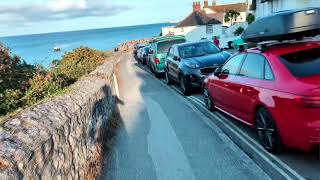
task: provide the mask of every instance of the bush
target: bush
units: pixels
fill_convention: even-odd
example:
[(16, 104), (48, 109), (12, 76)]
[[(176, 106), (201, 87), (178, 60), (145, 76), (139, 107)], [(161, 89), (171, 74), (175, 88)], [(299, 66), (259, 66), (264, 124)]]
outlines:
[(255, 16), (253, 14), (249, 13), (246, 19), (246, 21), (249, 23), (247, 24), (252, 24), (255, 20)]
[(242, 27), (238, 27), (234, 33), (237, 37), (238, 36), (242, 34), (244, 30), (244, 28)]
[(20, 61), (19, 56), (10, 56), (10, 50), (0, 45), (0, 116), (5, 115), (18, 109), (21, 108), (32, 105), (46, 98), (54, 96), (65, 91), (67, 87), (74, 83), (81, 77), (91, 72), (104, 62), (106, 57), (110, 54), (85, 47), (78, 48), (71, 52), (65, 54), (60, 61), (55, 59), (52, 64), (52, 69), (46, 71), (44, 68), (32, 66)]

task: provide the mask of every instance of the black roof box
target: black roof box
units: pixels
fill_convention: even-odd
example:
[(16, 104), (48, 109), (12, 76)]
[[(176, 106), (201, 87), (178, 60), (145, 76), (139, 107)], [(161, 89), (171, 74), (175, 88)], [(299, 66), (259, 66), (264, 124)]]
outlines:
[(242, 35), (242, 39), (246, 42), (258, 43), (262, 41), (279, 40), (279, 41), (286, 40), (300, 39), (305, 36), (309, 37), (315, 36), (320, 34), (320, 8), (318, 7), (316, 8), (307, 8), (291, 10), (279, 12), (269, 16), (258, 19), (247, 28)]

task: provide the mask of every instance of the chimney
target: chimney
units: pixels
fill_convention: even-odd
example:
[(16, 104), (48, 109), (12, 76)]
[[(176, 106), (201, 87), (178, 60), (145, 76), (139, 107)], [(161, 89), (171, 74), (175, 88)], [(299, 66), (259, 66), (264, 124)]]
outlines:
[(213, 0), (212, 2), (212, 6), (216, 6), (217, 4), (217, 0)]
[(201, 12), (201, 6), (200, 2), (193, 2), (193, 12)]
[(208, 0), (204, 0), (204, 8), (208, 8), (209, 6)]

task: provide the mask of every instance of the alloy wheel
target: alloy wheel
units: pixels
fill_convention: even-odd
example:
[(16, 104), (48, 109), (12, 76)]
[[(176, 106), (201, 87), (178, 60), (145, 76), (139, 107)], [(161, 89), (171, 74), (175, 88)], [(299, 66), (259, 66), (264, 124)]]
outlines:
[(213, 103), (211, 97), (207, 88), (205, 86), (203, 93), (205, 104), (206, 104), (206, 108), (211, 111), (214, 109), (213, 106), (214, 108)]
[(264, 147), (267, 150), (271, 152), (274, 152), (278, 150), (279, 146), (279, 142), (278, 133), (273, 120), (266, 110), (262, 109), (260, 109), (257, 114), (256, 117), (256, 128), (258, 137), (260, 142)]

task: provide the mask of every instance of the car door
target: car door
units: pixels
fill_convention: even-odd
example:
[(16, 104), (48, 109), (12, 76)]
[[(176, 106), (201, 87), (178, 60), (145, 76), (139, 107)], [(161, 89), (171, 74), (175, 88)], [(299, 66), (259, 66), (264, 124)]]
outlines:
[(174, 67), (172, 67), (173, 61), (173, 49), (175, 48), (171, 47), (168, 51), (167, 57), (166, 60), (166, 70), (171, 77), (173, 76), (173, 72), (172, 68)]
[[(218, 77), (210, 78), (208, 87), (211, 95), (215, 101), (215, 105), (219, 108), (221, 108), (226, 111), (230, 113), (234, 113), (230, 107), (230, 103), (231, 105), (233, 101), (237, 101), (234, 98), (233, 80), (238, 74), (240, 67), (245, 56), (245, 54), (238, 54), (229, 59), (221, 68), (221, 70), (222, 74)], [(225, 72), (228, 71), (228, 73)]]
[(178, 49), (176, 46), (173, 50), (173, 59), (172, 63), (173, 61), (172, 66), (172, 77), (176, 80), (178, 81), (179, 79), (179, 65), (181, 60), (179, 54)]
[(254, 121), (253, 116), (256, 105), (259, 101), (260, 85), (264, 81), (265, 77), (265, 69), (267, 61), (262, 55), (254, 53), (248, 53), (240, 69), (239, 75), (234, 80), (234, 85), (233, 85), (235, 89), (234, 93), (234, 97), (238, 101), (233, 101), (231, 105), (234, 110), (236, 111), (236, 115), (243, 120), (248, 124), (253, 125)]

